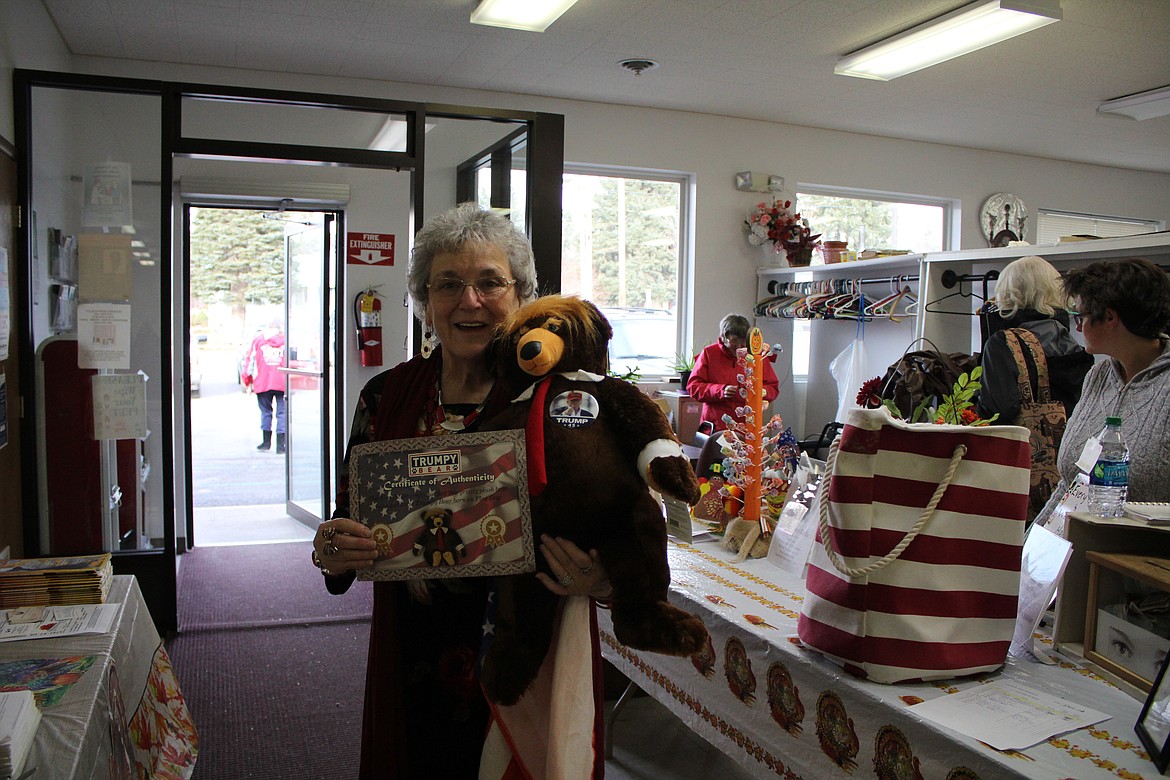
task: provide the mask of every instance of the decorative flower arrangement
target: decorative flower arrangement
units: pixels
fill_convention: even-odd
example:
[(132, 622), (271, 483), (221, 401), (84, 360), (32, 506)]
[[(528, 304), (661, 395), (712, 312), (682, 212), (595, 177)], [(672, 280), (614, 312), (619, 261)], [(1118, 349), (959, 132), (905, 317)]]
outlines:
[[(942, 397), (942, 403), (936, 408), (931, 405), (934, 397), (926, 396), (907, 419), (911, 422), (930, 421), (936, 424), (950, 424), (974, 426), (988, 425), (998, 419), (998, 413), (987, 419), (981, 418), (975, 410), (972, 399), (981, 388), (980, 378), (983, 369), (977, 365), (970, 373), (962, 373), (956, 381), (951, 394)], [(876, 377), (863, 383), (855, 401), (860, 407), (873, 409), (884, 405), (894, 417), (901, 418), (901, 412), (891, 400), (881, 398), (881, 377)]]
[(751, 210), (744, 222), (750, 244), (758, 246), (771, 242), (776, 253), (783, 247), (790, 255), (799, 254), (803, 250), (810, 252), (819, 245), (820, 234), (813, 235), (807, 219), (802, 219), (801, 213), (792, 211), (793, 204), (791, 200), (782, 200), (777, 199), (770, 204), (761, 201)]

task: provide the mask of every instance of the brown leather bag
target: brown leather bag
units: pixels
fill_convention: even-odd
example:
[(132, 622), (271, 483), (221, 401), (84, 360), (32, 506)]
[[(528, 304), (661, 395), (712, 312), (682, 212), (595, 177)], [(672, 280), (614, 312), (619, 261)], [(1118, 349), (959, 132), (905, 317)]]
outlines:
[(961, 353), (946, 353), (936, 350), (909, 351), (888, 368), (881, 385), (881, 397), (891, 401), (897, 406), (903, 418), (909, 419), (924, 398), (930, 397), (934, 406), (940, 405), (943, 396), (952, 394), (955, 383), (962, 373), (968, 373), (980, 364), (978, 356)]
[[(1052, 399), (1046, 358), (1037, 337), (1024, 327), (1004, 330), (1005, 340), (1011, 351), (1018, 369), (1018, 387), (1021, 399), (1019, 416), (1014, 423), (1030, 430), (1031, 458), (1031, 483), (1027, 519), (1029, 523), (1045, 505), (1060, 479), (1057, 463), (1057, 455), (1067, 421), (1063, 403)], [(1035, 369), (1035, 394), (1029, 362), (1023, 351), (1026, 346)]]

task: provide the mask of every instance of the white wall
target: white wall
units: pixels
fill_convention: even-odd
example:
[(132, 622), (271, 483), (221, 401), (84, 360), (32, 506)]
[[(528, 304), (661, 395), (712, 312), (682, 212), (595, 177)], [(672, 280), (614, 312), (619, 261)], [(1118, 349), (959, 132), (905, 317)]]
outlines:
[[(960, 248), (983, 245), (976, 216), (983, 201), (990, 193), (1006, 191), (1016, 194), (1032, 209), (1046, 208), (1164, 220), (1170, 219), (1170, 175), (1086, 165), (1057, 160), (701, 114), (422, 85), (75, 57), (71, 67), (86, 73), (365, 95), (384, 98), (543, 111), (565, 115), (567, 161), (691, 172), (695, 175), (695, 248), (697, 263), (694, 279), (692, 344), (696, 349), (714, 338), (720, 317), (728, 311), (748, 311), (755, 302), (759, 250), (746, 244), (741, 228), (744, 212), (759, 196), (735, 191), (731, 183), (734, 171), (752, 169), (784, 176), (791, 190), (801, 183), (844, 186), (958, 199), (962, 210)], [(44, 60), (62, 48), (46, 30), (43, 9), (33, 0), (5, 0), (0, 22), (16, 19), (24, 33), (18, 47), (7, 44), (4, 62), (22, 67), (63, 67)], [(10, 115), (0, 112), (0, 128), (11, 126)], [(832, 355), (813, 355), (813, 361), (831, 359)]]
[(960, 249), (984, 245), (976, 217), (983, 200), (993, 192), (1008, 191), (1017, 195), (1032, 209), (1044, 208), (1170, 220), (1170, 175), (1094, 166), (1049, 159), (718, 116), (482, 91), (451, 89), (419, 85), (79, 58), (74, 66), (93, 73), (368, 95), (377, 97), (554, 112), (566, 116), (566, 161), (694, 172), (696, 179), (696, 249), (694, 346), (701, 346), (714, 338), (720, 317), (728, 311), (749, 309), (754, 304), (759, 250), (748, 245), (740, 228), (745, 211), (759, 196), (734, 190), (732, 182), (735, 171), (749, 169), (784, 175), (791, 190), (799, 183), (845, 186), (959, 199), (962, 210)]
[(0, 0), (0, 135), (10, 143), (15, 142), (12, 79), (13, 68), (45, 70), (68, 70), (71, 66), (71, 56), (64, 44), (40, 0)]

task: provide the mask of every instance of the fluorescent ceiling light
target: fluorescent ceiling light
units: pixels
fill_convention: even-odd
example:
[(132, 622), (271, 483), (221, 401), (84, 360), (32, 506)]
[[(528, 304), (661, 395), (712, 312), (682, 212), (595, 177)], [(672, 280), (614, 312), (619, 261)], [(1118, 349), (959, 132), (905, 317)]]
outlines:
[(840, 58), (834, 70), (836, 74), (887, 81), (980, 49), (1060, 20), (1062, 16), (1059, 0), (984, 0), (971, 4), (875, 44)]
[(1112, 113), (1119, 114), (1139, 120), (1143, 120), (1170, 115), (1170, 85), (1140, 93), (1107, 101), (1098, 106), (1097, 113)]
[(471, 14), (470, 21), (477, 24), (538, 32), (543, 32), (578, 0), (482, 0)]

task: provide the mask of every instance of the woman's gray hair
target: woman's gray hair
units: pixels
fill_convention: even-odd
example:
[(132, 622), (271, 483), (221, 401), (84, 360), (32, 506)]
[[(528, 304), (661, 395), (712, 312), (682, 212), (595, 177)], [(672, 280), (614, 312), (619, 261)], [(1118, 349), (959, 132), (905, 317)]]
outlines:
[(1030, 309), (1051, 317), (1058, 309), (1065, 308), (1067, 299), (1062, 287), (1060, 272), (1041, 256), (1024, 256), (1008, 264), (996, 279), (995, 300), (1002, 316), (1011, 318), (1020, 310)]
[(422, 320), (429, 297), (427, 286), (435, 257), (442, 253), (457, 253), (473, 245), (493, 245), (502, 249), (508, 259), (512, 277), (517, 281), (516, 290), (522, 304), (536, 299), (537, 281), (534, 256), (529, 240), (512, 223), (508, 218), (496, 212), (484, 209), (474, 202), (465, 202), (428, 220), (415, 237), (408, 274), (408, 290), (415, 303), (415, 314)]
[(746, 340), (750, 326), (748, 319), (740, 314), (731, 313), (724, 316), (720, 322), (720, 337), (735, 337)]

